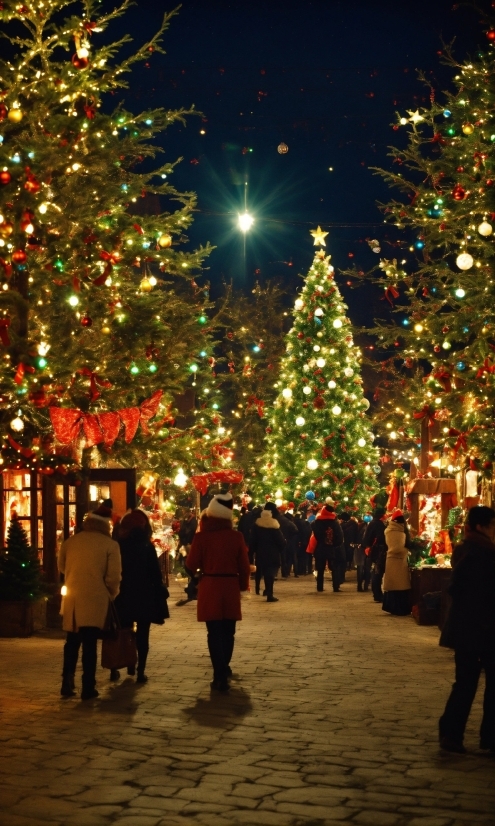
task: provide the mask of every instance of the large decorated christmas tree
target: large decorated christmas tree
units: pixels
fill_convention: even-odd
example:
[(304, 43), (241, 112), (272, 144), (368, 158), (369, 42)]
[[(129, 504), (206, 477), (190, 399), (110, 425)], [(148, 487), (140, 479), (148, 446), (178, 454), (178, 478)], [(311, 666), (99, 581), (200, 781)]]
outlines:
[(394, 319), (379, 321), (374, 330), (382, 349), (381, 380), (376, 388), (383, 404), (379, 417), (393, 435), (393, 444), (414, 453), (422, 424), (422, 471), (426, 470), (435, 450), (446, 451), (444, 465), (453, 471), (465, 464), (491, 475), (495, 452), (495, 289), (494, 278), (495, 160), (495, 50), (495, 21), (486, 21), (485, 45), (474, 58), (459, 64), (448, 48), (443, 56), (453, 72), (453, 89), (436, 98), (435, 89), (431, 89), (431, 105), (399, 117), (394, 129), (408, 128), (407, 148), (392, 150), (395, 171), (377, 170), (401, 195), (383, 206), (386, 219), (399, 230), (397, 245), (405, 250), (396, 257), (382, 258), (376, 272)]
[(175, 163), (152, 163), (162, 151), (156, 136), (191, 112), (159, 109), (135, 114), (120, 106), (111, 112), (111, 95), (127, 86), (125, 78), (135, 62), (151, 60), (173, 13), (165, 16), (160, 32), (131, 56), (117, 62), (117, 53), (130, 36), (112, 44), (103, 33), (131, 5), (126, 1), (106, 14), (98, 1), (86, 0), (71, 5), (80, 12), (65, 19), (66, 0), (18, 3), (5, 0), (0, 7), (0, 19), (5, 39), (0, 66), (0, 344), (2, 363), (0, 378), (0, 417), (4, 436), (0, 446), (4, 466), (50, 469), (111, 462), (163, 471), (188, 459), (203, 468), (211, 453), (210, 414), (218, 415), (206, 398), (195, 421), (175, 429), (175, 399), (188, 388), (197, 395), (201, 388), (201, 375), (211, 351), (207, 296), (195, 281), (208, 248), (187, 252), (180, 248), (197, 201), (193, 193), (178, 193), (169, 182)]
[[(302, 290), (294, 304), (294, 323), (286, 338), (286, 353), (282, 360), (277, 386), (278, 396), (269, 417), (263, 484), (266, 493), (276, 498), (297, 503), (310, 490), (320, 499), (330, 494), (340, 507), (354, 512), (369, 508), (370, 496), (377, 490), (376, 479), (378, 456), (366, 411), (370, 405), (364, 395), (360, 373), (361, 352), (354, 343), (350, 321), (346, 316), (346, 308), (334, 279), (334, 269), (324, 251), (320, 249), (316, 253)], [(315, 245), (325, 246), (325, 234), (319, 228), (313, 233)]]

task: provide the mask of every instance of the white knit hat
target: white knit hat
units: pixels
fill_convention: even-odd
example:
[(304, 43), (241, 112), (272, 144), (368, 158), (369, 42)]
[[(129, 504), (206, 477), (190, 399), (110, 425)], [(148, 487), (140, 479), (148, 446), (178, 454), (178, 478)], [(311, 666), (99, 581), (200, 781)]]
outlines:
[(232, 520), (233, 514), (233, 499), (231, 493), (224, 493), (215, 495), (208, 505), (206, 513), (208, 517), (213, 517)]

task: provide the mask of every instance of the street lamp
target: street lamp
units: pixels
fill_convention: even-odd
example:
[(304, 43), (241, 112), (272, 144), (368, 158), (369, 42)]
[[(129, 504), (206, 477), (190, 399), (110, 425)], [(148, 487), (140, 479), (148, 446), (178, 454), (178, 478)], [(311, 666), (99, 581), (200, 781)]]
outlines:
[(254, 218), (248, 213), (246, 212), (243, 214), (239, 214), (238, 218), (238, 222), (240, 230), (245, 233), (251, 228), (254, 222)]

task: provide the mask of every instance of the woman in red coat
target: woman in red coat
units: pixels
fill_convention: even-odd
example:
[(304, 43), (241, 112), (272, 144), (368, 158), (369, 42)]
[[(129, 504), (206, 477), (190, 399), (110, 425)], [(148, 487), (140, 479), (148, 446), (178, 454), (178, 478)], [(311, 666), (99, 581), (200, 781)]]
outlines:
[(240, 592), (248, 590), (249, 585), (250, 567), (247, 548), (242, 534), (232, 528), (233, 502), (231, 493), (215, 495), (200, 519), (200, 532), (195, 534), (185, 565), (194, 572), (201, 571), (198, 593), (197, 614), (198, 622), (206, 622), (208, 646), (213, 668), (213, 680), (210, 687), (222, 691), (229, 691), (228, 679), (231, 675), (230, 662), (233, 652), (236, 621), (241, 619)]

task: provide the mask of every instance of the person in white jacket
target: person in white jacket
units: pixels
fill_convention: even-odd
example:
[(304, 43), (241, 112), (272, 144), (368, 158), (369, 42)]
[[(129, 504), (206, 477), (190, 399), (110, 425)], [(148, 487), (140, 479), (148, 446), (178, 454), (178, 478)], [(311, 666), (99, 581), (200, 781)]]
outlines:
[(387, 548), (385, 572), (382, 585), (384, 595), (382, 610), (397, 616), (408, 616), (411, 612), (411, 584), (408, 563), (408, 553), (409, 537), (405, 520), (401, 510), (396, 509), (393, 513), (385, 532), (385, 539)]
[(75, 696), (74, 680), (79, 651), (82, 643), (82, 699), (87, 700), (98, 696), (95, 679), (97, 658), (97, 641), (100, 631), (104, 628), (110, 602), (119, 594), (121, 575), (121, 558), (119, 544), (111, 538), (111, 512), (106, 513), (101, 505), (96, 511), (88, 514), (83, 523), (81, 531), (63, 542), (58, 558), (59, 572), (64, 575), (64, 595), (62, 603), (63, 628), (67, 633), (64, 654), (61, 693), (63, 697)]

